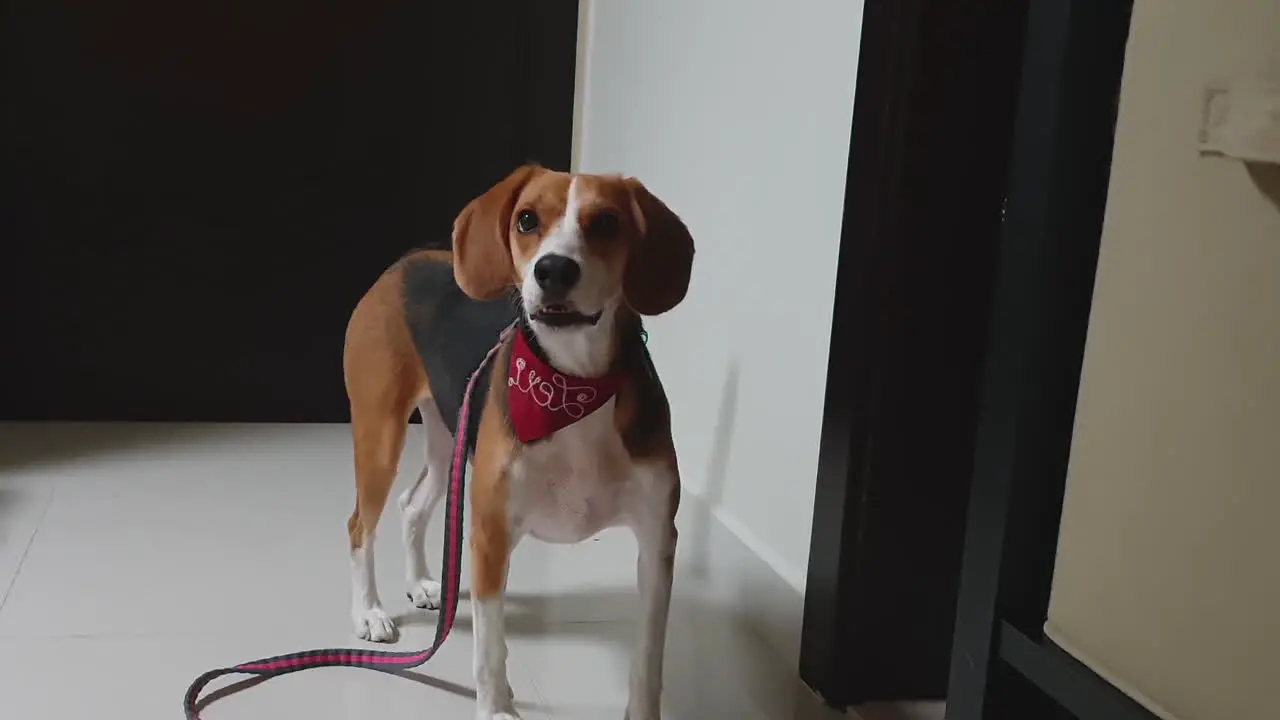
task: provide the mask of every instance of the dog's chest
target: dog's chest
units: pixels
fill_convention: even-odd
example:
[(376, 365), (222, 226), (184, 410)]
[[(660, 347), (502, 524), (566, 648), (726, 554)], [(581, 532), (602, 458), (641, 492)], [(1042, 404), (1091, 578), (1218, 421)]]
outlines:
[(631, 479), (633, 464), (614, 425), (614, 400), (595, 412), (546, 439), (526, 447), (514, 462), (509, 477), (509, 502), (512, 519), (520, 529), (544, 541), (559, 543), (578, 542), (622, 521), (625, 514), (625, 500)]

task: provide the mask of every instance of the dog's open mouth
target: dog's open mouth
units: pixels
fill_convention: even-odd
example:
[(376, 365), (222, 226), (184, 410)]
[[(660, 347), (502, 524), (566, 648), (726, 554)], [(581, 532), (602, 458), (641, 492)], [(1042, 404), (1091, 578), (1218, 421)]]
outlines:
[(568, 305), (560, 303), (552, 303), (541, 306), (531, 314), (531, 319), (542, 324), (552, 327), (569, 327), (585, 325), (594, 325), (601, 319), (602, 311), (591, 315), (585, 314)]

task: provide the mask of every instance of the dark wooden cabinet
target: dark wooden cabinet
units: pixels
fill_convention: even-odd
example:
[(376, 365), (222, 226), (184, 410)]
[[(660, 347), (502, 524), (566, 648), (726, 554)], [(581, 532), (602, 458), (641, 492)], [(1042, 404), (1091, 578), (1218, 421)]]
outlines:
[(807, 585), (801, 659), (801, 676), (830, 703), (839, 707), (871, 701), (944, 698), (946, 692), (959, 579), (990, 292), (999, 240), (1026, 7), (1022, 0), (869, 0), (865, 2), (851, 138)]
[(835, 707), (878, 700), (945, 699), (947, 720), (1150, 720), (1150, 713), (1043, 636), (1076, 401), (1108, 185), (1117, 106), (1132, 4), (1129, 0), (961, 0), (868, 0), (865, 4), (805, 610), (800, 672), (807, 683)]

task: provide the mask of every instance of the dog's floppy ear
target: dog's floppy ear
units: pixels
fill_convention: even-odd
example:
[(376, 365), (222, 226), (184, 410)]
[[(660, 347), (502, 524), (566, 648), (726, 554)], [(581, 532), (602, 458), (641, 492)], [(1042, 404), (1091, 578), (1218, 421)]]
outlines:
[(511, 255), (508, 236), (515, 202), (522, 189), (543, 169), (534, 165), (526, 165), (517, 169), (506, 178), (472, 201), (463, 209), (454, 222), (452, 237), (455, 279), (462, 290), (473, 299), (482, 300), (494, 299), (516, 282), (516, 274)]
[(690, 280), (694, 250), (693, 238), (682, 220), (659, 199), (653, 195), (637, 180), (629, 178), (625, 181), (631, 196), (631, 210), (639, 236), (629, 248), (623, 283), (624, 296), (631, 308), (642, 315), (651, 316), (662, 314), (678, 305), (686, 295)]

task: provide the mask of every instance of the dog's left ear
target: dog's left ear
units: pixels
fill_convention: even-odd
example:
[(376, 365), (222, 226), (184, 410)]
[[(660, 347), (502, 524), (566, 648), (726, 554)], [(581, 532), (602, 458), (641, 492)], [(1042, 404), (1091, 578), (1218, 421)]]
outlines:
[(686, 295), (690, 281), (694, 251), (694, 241), (683, 221), (660, 200), (649, 192), (639, 181), (629, 178), (625, 181), (631, 196), (631, 209), (638, 236), (629, 248), (623, 283), (624, 297), (631, 308), (641, 315), (654, 316), (667, 312), (680, 303)]

